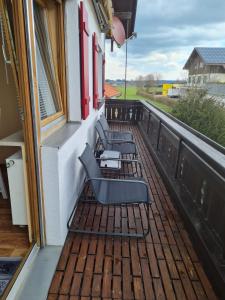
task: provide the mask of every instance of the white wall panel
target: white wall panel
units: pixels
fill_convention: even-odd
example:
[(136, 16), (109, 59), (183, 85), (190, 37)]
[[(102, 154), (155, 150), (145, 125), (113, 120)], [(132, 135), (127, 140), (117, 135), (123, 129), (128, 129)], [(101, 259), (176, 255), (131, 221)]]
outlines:
[[(46, 229), (47, 245), (63, 245), (67, 234), (67, 221), (82, 189), (85, 176), (82, 166), (78, 158), (83, 151), (87, 141), (93, 148), (96, 141), (96, 135), (94, 125), (99, 115), (103, 112), (104, 106), (102, 109), (95, 113), (92, 113), (73, 134), (66, 138), (69, 124), (65, 125), (60, 131), (56, 132), (50, 137), (46, 139), (42, 146), (42, 162), (43, 182), (46, 224)], [(75, 126), (72, 123), (71, 126)], [(58, 141), (63, 140), (63, 142)]]
[(79, 6), (78, 5), (77, 0), (67, 0), (65, 4), (65, 39), (66, 61), (67, 84), (68, 116), (70, 121), (81, 121), (81, 107), (80, 102), (81, 100), (80, 80), (80, 59), (79, 36), (79, 21), (78, 10)]
[[(90, 95), (91, 99), (90, 104), (90, 113), (87, 119), (82, 121), (80, 125), (75, 124), (71, 122), (66, 124), (60, 129), (43, 141), (42, 150), (43, 190), (44, 188), (44, 201), (46, 224), (47, 245), (63, 245), (67, 234), (67, 221), (77, 200), (83, 186), (84, 176), (84, 171), (78, 159), (84, 148), (87, 141), (93, 147), (96, 141), (95, 123), (99, 115), (103, 111), (104, 107), (99, 111), (93, 109), (93, 96), (92, 51), (92, 35), (95, 31), (98, 36), (98, 40), (103, 51), (104, 51), (104, 34), (100, 33), (94, 9), (90, 0), (84, 1), (89, 17), (89, 28), (90, 32), (89, 41), (89, 79)], [(79, 1), (75, 0), (67, 0), (65, 5), (66, 55), (68, 102), (69, 121), (81, 121), (80, 86), (80, 69), (79, 36), (78, 11)]]

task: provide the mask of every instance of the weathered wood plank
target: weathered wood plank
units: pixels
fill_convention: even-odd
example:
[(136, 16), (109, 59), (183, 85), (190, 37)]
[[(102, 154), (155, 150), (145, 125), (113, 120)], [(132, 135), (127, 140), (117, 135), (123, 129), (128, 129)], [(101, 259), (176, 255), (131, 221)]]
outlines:
[[(150, 222), (151, 232), (146, 239), (139, 239), (100, 237), (75, 234), (68, 234), (49, 292), (48, 299), (89, 300), (104, 300), (113, 299), (122, 300), (144, 299), (151, 300), (155, 299), (166, 300), (175, 299), (180, 300), (217, 299), (210, 283), (194, 250), (183, 223), (168, 194), (151, 157), (136, 127), (130, 127), (133, 131), (138, 145), (139, 155), (143, 163), (143, 168), (150, 187), (150, 194), (154, 196), (148, 221), (143, 205), (126, 207), (104, 207), (98, 204), (89, 206), (82, 204), (77, 213), (73, 222), (81, 226), (103, 231), (110, 230), (117, 232), (122, 230), (126, 232), (140, 232), (147, 228), (147, 223)], [(120, 124), (117, 128), (127, 130), (130, 128)]]
[(75, 265), (77, 260), (77, 255), (75, 254), (71, 254), (69, 258), (68, 263), (65, 270), (64, 276), (60, 290), (60, 293), (64, 294), (68, 294), (70, 290), (71, 282), (73, 277)]

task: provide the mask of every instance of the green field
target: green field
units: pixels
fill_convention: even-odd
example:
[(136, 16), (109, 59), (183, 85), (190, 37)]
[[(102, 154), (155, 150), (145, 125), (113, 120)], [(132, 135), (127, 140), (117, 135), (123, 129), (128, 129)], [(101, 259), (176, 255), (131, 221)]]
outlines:
[[(147, 98), (139, 95), (137, 95), (137, 88), (134, 86), (129, 86), (127, 87), (126, 98), (128, 100), (145, 100), (150, 103), (154, 105), (164, 111), (170, 113), (172, 109), (171, 108), (171, 107), (163, 103), (157, 102), (159, 101), (154, 101), (150, 99), (145, 99)], [(117, 99), (123, 99), (125, 98), (124, 93), (124, 87), (117, 87), (120, 91), (121, 92), (121, 96)]]
[[(137, 95), (137, 88), (134, 86), (128, 86), (126, 92), (126, 99), (129, 100), (138, 100), (136, 99), (144, 100), (145, 98), (141, 96)], [(125, 98), (124, 93), (125, 91), (124, 86), (122, 87), (117, 87), (120, 91), (121, 93), (121, 97), (120, 95), (119, 99), (123, 99)]]

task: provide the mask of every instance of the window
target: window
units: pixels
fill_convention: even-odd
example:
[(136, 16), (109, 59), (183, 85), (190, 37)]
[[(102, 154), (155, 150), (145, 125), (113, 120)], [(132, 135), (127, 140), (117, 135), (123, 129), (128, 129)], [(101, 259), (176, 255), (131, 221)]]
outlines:
[(203, 84), (207, 83), (207, 76), (206, 74), (203, 78)]
[(37, 46), (36, 50), (37, 64), (38, 85), (39, 97), (39, 106), (41, 118), (41, 120), (45, 119), (52, 115), (56, 114), (61, 109), (60, 104), (57, 100), (58, 99), (55, 93), (56, 92), (54, 89), (54, 83), (50, 88), (50, 83), (47, 77), (47, 75), (41, 55), (39, 47)]
[(65, 108), (65, 71), (64, 48), (63, 23), (63, 14), (62, 5), (52, 0), (48, 1), (40, 0), (34, 1), (34, 19), (35, 29), (36, 51), (37, 75), (39, 98), (39, 103), (40, 117), (43, 125), (44, 125), (64, 114)]
[(192, 85), (195, 85), (196, 80), (195, 82), (195, 76), (193, 76), (192, 79)]
[(197, 79), (197, 84), (201, 84), (201, 76), (198, 76)]

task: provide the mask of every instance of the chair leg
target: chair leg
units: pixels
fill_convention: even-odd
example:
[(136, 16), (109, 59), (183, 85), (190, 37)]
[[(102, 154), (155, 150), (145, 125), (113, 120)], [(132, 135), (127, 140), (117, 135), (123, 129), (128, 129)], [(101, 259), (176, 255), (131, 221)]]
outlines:
[(149, 217), (150, 204), (148, 203), (149, 204), (144, 204), (146, 212), (147, 220), (147, 225), (148, 223), (147, 227), (147, 231), (145, 233), (144, 231), (143, 237), (145, 237), (149, 234), (150, 230)]
[(119, 233), (111, 232), (103, 232), (88, 230), (83, 230), (70, 228), (69, 231), (77, 233), (87, 234), (99, 236), (103, 236), (118, 237), (122, 237), (139, 238), (144, 238), (145, 236), (145, 234), (139, 234), (127, 233), (117, 232)]

